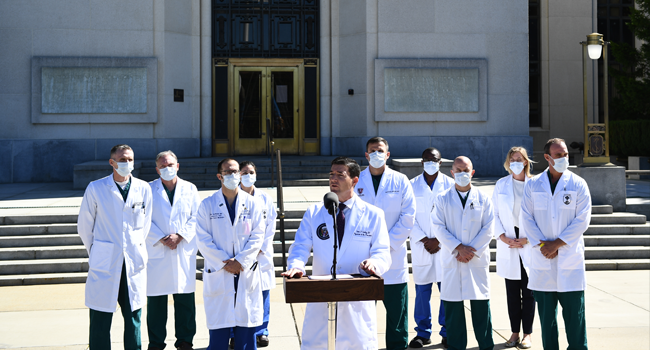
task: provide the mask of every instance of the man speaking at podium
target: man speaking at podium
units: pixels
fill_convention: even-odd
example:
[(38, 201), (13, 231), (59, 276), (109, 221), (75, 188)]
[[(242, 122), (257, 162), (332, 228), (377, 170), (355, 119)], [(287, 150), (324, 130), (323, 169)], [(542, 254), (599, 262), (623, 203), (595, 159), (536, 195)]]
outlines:
[[(354, 193), (354, 187), (359, 180), (360, 168), (356, 161), (345, 157), (338, 157), (333, 160), (329, 177), (330, 190), (336, 194), (340, 203), (337, 213), (337, 237), (334, 236), (333, 219), (323, 202), (310, 207), (305, 214), (289, 251), (288, 264), (289, 270), (282, 276), (299, 277), (305, 275), (305, 265), (313, 247), (313, 275), (330, 275), (332, 266), (334, 238), (338, 243), (336, 274), (348, 274), (381, 275), (389, 269), (391, 263), (388, 232), (382, 210), (359, 199)], [(358, 301), (356, 302), (339, 302), (337, 309), (336, 349), (378, 349), (375, 301)], [(308, 303), (304, 320), (301, 349), (327, 349), (328, 333), (328, 314), (327, 303)]]

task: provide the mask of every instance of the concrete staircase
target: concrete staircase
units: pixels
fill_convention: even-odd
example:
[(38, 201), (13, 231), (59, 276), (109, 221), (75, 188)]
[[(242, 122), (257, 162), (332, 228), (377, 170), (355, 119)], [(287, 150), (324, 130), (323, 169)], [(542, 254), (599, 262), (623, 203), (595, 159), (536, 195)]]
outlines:
[[(317, 156), (309, 157), (283, 156), (282, 161), (282, 170), (283, 186), (328, 186), (328, 176), (331, 166), (332, 157), (323, 157)], [(179, 159), (180, 167), (179, 176), (193, 183), (199, 188), (221, 188), (221, 183), (216, 177), (218, 170), (217, 166), (221, 158), (199, 158), (195, 159)], [(258, 170), (256, 187), (271, 187), (271, 161), (269, 157), (243, 157), (236, 157), (237, 161), (250, 160), (255, 164)], [(143, 161), (138, 177), (146, 181), (152, 181), (159, 177), (155, 169), (155, 161)], [(355, 157), (354, 159), (364, 168), (368, 165), (366, 158)], [(277, 159), (273, 166), (275, 185), (277, 185)]]
[[(0, 217), (0, 285), (26, 285), (60, 283), (85, 283), (88, 267), (88, 260), (86, 251), (76, 231), (77, 215), (31, 215), (29, 216), (10, 216)], [(594, 206), (591, 224), (585, 235), (587, 270), (611, 270), (650, 269), (650, 225), (645, 216), (631, 213), (612, 213), (612, 206)], [(293, 241), (304, 211), (287, 211), (285, 215), (285, 242), (287, 251)], [(280, 233), (276, 231), (274, 246), (275, 250), (274, 259), (276, 266), (276, 277), (282, 272), (282, 261)], [(491, 243), (491, 270), (495, 271), (496, 241)], [(197, 278), (201, 278), (201, 270), (203, 266), (203, 258), (199, 256), (197, 262)], [(410, 251), (408, 257), (410, 265)]]

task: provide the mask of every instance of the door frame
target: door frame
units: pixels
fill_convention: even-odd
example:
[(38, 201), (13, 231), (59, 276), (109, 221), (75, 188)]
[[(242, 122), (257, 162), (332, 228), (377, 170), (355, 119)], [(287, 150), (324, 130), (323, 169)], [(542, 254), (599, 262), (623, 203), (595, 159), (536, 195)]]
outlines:
[(304, 127), (305, 123), (304, 112), (305, 107), (304, 102), (305, 98), (304, 93), (305, 89), (304, 72), (304, 59), (293, 59), (289, 58), (277, 59), (243, 58), (230, 58), (228, 61), (228, 101), (229, 105), (228, 112), (228, 142), (229, 154), (234, 154), (235, 146), (235, 118), (234, 114), (236, 98), (234, 89), (235, 83), (235, 68), (246, 67), (293, 67), (297, 68), (298, 82), (297, 92), (298, 104), (298, 134), (293, 137), (298, 137), (298, 154), (302, 155), (305, 153), (304, 146)]

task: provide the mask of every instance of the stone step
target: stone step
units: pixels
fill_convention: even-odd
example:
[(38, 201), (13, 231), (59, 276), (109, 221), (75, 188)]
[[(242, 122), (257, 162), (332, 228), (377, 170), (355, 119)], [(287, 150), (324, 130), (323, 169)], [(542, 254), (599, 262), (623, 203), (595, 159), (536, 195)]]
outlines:
[(55, 235), (27, 236), (6, 236), (0, 237), (0, 248), (13, 247), (31, 247), (54, 246), (82, 245), (81, 237), (77, 234), (57, 234)]
[(59, 224), (46, 224), (24, 225), (0, 225), (0, 236), (28, 236), (41, 235), (64, 234), (77, 234), (77, 227), (76, 223), (61, 223)]
[[(37, 274), (44, 273), (61, 273), (84, 272), (88, 272), (88, 258), (67, 258), (63, 259), (40, 259), (18, 260), (8, 260), (0, 261), (0, 266), (1, 276), (12, 275)], [(204, 264), (204, 258), (200, 256), (197, 256), (197, 268), (203, 268)]]
[(602, 225), (606, 224), (610, 225), (615, 224), (646, 224), (646, 219), (645, 215), (641, 215), (633, 213), (621, 212), (617, 212), (612, 214), (592, 214), (590, 225)]
[(648, 222), (643, 224), (625, 225), (612, 224), (602, 225), (590, 225), (585, 233), (585, 236), (592, 235), (646, 235), (650, 234), (650, 223)]
[(88, 258), (87, 251), (83, 245), (79, 244), (80, 245), (59, 246), (37, 247), (18, 247), (0, 248), (0, 261), (11, 260), (22, 260), (45, 259), (55, 259), (78, 258)]
[(613, 206), (609, 205), (592, 205), (592, 215), (595, 214), (612, 214), (613, 212)]
[(20, 215), (0, 216), (0, 225), (31, 225), (42, 224), (69, 223), (76, 223), (78, 214), (49, 214), (47, 215)]

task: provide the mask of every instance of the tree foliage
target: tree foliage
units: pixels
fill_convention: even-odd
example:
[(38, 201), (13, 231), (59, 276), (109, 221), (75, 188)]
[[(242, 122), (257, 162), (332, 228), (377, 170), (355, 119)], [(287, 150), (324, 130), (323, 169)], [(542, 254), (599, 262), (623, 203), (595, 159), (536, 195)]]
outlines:
[(614, 120), (650, 120), (650, 0), (635, 0), (636, 9), (631, 9), (629, 27), (636, 38), (643, 42), (638, 49), (626, 43), (611, 43), (612, 53), (616, 61), (620, 64), (620, 68), (611, 67), (611, 73), (614, 78), (614, 83), (616, 91), (616, 96), (612, 98), (610, 118)]

